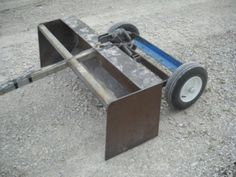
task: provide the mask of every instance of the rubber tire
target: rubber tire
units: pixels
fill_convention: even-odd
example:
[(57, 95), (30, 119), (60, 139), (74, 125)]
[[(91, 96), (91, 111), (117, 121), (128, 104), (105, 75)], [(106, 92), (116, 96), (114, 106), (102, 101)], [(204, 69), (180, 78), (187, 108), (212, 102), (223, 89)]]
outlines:
[[(181, 110), (189, 107), (196, 102), (201, 95), (204, 90), (207, 83), (208, 75), (206, 70), (200, 65), (196, 63), (186, 63), (177, 68), (177, 69), (170, 77), (167, 81), (166, 87), (165, 90), (165, 96), (167, 100), (167, 101), (172, 108)], [(202, 86), (200, 91), (198, 95), (192, 100), (188, 102), (185, 102), (181, 101), (180, 97), (180, 93), (181, 89), (187, 80), (194, 76), (198, 76), (201, 78), (202, 82)]]
[(110, 33), (120, 28), (122, 28), (126, 30), (127, 31), (135, 33), (138, 35), (140, 35), (138, 28), (134, 25), (130, 23), (124, 22), (120, 22), (118, 23), (117, 23), (111, 26), (108, 30), (109, 34)]

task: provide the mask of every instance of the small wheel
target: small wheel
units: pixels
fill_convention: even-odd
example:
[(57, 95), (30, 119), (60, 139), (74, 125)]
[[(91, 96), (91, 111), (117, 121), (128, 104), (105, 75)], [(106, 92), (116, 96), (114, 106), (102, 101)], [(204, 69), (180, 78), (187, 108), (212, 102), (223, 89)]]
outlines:
[(186, 63), (177, 68), (177, 69), (170, 77), (167, 82), (165, 91), (165, 95), (167, 99), (167, 102), (174, 108), (179, 109), (183, 109), (187, 108), (197, 101), (197, 100), (201, 95), (206, 85), (207, 81), (207, 71), (200, 65), (196, 63)]
[[(133, 40), (135, 36), (136, 35), (139, 35), (140, 34), (138, 28), (134, 25), (130, 23), (124, 22), (119, 22), (121, 23), (117, 23), (113, 25), (108, 29), (108, 33), (111, 33), (120, 28), (123, 28), (125, 30), (135, 34), (135, 35), (129, 36), (131, 37), (131, 40)], [(135, 46), (133, 41), (132, 41), (129, 46), (132, 50), (135, 50), (136, 48), (136, 46)]]
[[(120, 22), (118, 23), (117, 23), (112, 26), (108, 29), (108, 33), (111, 33), (118, 29), (123, 28), (123, 29), (132, 33), (134, 33), (136, 34), (132, 36), (131, 37), (132, 41), (133, 40), (134, 36), (137, 35), (140, 35), (138, 28), (134, 25), (130, 23), (124, 22)], [(135, 51), (136, 47), (133, 42), (133, 41), (131, 43), (130, 47), (133, 51), (134, 49)]]
[(120, 22), (118, 23), (117, 23), (111, 26), (108, 30), (109, 33), (113, 32), (118, 29), (121, 28), (125, 29), (127, 31), (134, 33), (138, 35), (140, 34), (138, 28), (134, 25), (130, 23), (124, 22)]

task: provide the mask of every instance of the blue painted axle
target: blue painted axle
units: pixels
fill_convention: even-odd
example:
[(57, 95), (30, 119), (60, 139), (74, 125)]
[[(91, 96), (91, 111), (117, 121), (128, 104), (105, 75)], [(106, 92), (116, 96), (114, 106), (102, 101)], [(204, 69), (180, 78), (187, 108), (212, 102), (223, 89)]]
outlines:
[(162, 50), (146, 40), (139, 36), (136, 36), (134, 39), (134, 43), (137, 47), (138, 48), (148, 55), (155, 59), (158, 62), (163, 65), (168, 69), (173, 72), (174, 71), (181, 65), (183, 64), (183, 63), (166, 53)]

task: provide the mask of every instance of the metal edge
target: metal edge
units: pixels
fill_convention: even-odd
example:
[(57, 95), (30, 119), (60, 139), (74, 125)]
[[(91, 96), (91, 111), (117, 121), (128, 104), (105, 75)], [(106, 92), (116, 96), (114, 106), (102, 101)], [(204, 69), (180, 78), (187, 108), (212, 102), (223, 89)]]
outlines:
[(146, 89), (137, 91), (125, 96), (118, 99), (109, 104), (107, 110), (107, 121), (106, 134), (106, 138), (105, 161), (115, 156), (139, 145), (157, 136), (158, 135), (160, 110), (163, 82), (154, 86), (150, 87)]

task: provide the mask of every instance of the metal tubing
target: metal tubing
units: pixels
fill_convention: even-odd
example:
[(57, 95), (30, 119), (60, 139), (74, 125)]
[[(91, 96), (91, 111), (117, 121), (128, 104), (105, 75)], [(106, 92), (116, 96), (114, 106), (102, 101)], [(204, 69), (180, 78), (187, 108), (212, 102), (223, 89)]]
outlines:
[(67, 65), (66, 61), (62, 61), (57, 63), (40, 69), (36, 71), (32, 71), (17, 78), (12, 80), (8, 81), (7, 82), (0, 85), (0, 95), (2, 95), (6, 93), (11, 91), (28, 84), (32, 83), (32, 82), (40, 79), (57, 72), (61, 70), (62, 70), (67, 67)]
[(67, 62), (68, 64), (75, 73), (82, 79), (97, 96), (103, 103), (108, 104), (117, 99), (113, 92), (100, 83), (95, 79), (93, 75), (90, 74), (87, 70), (81, 63), (74, 59), (69, 59), (73, 57), (73, 56), (60, 42), (45, 26), (41, 24), (39, 27), (40, 32), (42, 33), (55, 49)]
[[(43, 78), (57, 72), (62, 70), (68, 67), (67, 60), (63, 60), (54, 64), (44, 67), (36, 71), (32, 71), (17, 78), (6, 82), (0, 85), (0, 95), (2, 95), (6, 93), (33, 82)], [(83, 51), (69, 59), (70, 60), (76, 60), (83, 61), (87, 59), (92, 58), (96, 55), (96, 51), (93, 49), (89, 49), (84, 51)]]
[(134, 40), (135, 45), (141, 50), (152, 57), (158, 62), (163, 65), (168, 69), (173, 72), (174, 71), (181, 65), (183, 64), (178, 60), (166, 53), (162, 50), (157, 47), (146, 40), (139, 36), (136, 36)]

